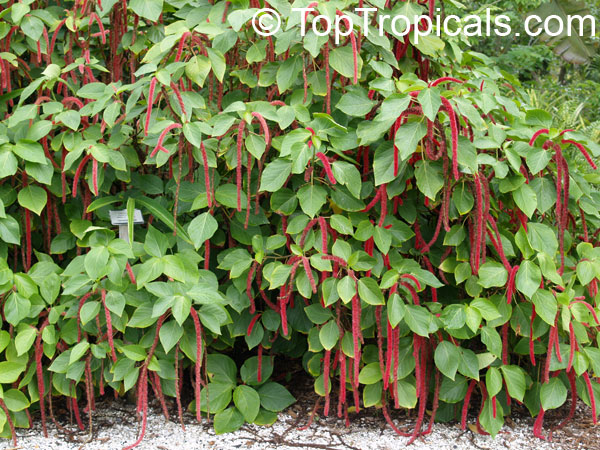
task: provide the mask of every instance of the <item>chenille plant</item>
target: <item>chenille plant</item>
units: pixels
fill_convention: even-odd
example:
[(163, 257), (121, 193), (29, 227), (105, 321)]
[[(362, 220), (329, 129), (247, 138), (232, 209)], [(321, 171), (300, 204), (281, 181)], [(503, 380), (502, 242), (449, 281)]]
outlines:
[[(268, 425), (295, 400), (283, 382), (290, 360), (305, 368), (320, 398), (314, 412), (350, 420), (354, 412), (382, 413), (394, 430), (411, 441), (430, 432), (435, 421), (473, 422), (480, 433), (497, 434), (515, 402), (524, 404), (535, 418), (534, 434), (545, 440), (544, 413), (564, 404), (570, 391), (572, 418), (578, 400), (590, 406), (595, 423), (600, 395), (599, 300), (600, 256), (600, 178), (595, 170), (600, 147), (577, 131), (554, 129), (550, 113), (527, 106), (527, 95), (514, 78), (494, 67), (484, 55), (470, 51), (460, 37), (416, 36), (417, 21), (406, 36), (379, 35), (374, 22), (367, 37), (354, 8), (371, 5), (388, 14), (435, 14), (436, 1), (297, 1), (293, 6), (312, 6), (305, 37), (289, 2), (230, 1), (96, 0), (45, 2), (4, 0), (0, 17), (0, 281), (2, 324), (0, 335), (0, 436), (16, 439), (14, 427), (29, 427), (40, 416), (44, 435), (58, 400), (67, 405), (80, 429), (92, 426), (96, 398), (133, 394), (142, 423), (137, 445), (143, 439), (149, 398), (156, 397), (167, 419), (171, 403), (181, 420), (184, 409), (211, 420), (217, 433), (237, 430), (244, 422)], [(311, 23), (319, 13), (332, 19), (347, 13), (355, 22), (349, 36), (341, 40), (315, 34)], [(275, 8), (283, 17), (283, 27), (271, 37), (260, 37), (252, 27), (252, 16), (262, 7)], [(125, 209), (129, 220), (127, 239), (118, 238), (108, 210)], [(393, 422), (394, 409), (417, 409), (412, 431)], [(145, 224), (133, 226), (134, 209), (141, 209)]]

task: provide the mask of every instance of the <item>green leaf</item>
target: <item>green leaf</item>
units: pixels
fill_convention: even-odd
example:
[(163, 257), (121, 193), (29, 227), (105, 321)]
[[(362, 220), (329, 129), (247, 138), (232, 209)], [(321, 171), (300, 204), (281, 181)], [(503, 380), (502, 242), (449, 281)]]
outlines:
[(324, 323), (333, 317), (330, 309), (322, 307), (320, 304), (312, 304), (305, 307), (304, 310), (309, 320), (313, 323), (319, 325)]
[(425, 337), (429, 336), (430, 323), (431, 319), (430, 314), (424, 307), (416, 305), (406, 305), (406, 310), (404, 320), (410, 329), (415, 333), (421, 336)]
[(393, 294), (389, 300), (387, 306), (387, 310), (388, 320), (394, 329), (403, 318), (404, 318), (406, 311), (405, 305), (401, 298), (398, 294)]
[(500, 368), (504, 377), (505, 382), (507, 386), (509, 395), (522, 403), (525, 393), (526, 387), (526, 383), (525, 376), (522, 369), (520, 367), (512, 365), (501, 365)]
[(502, 376), (499, 370), (495, 367), (490, 367), (486, 373), (486, 386), (488, 393), (489, 397), (494, 397), (501, 391), (503, 382), (502, 381)]
[(162, 325), (159, 334), (160, 341), (166, 353), (168, 353), (179, 341), (183, 335), (183, 329), (175, 320), (170, 320)]
[[(353, 79), (354, 73), (354, 58), (351, 46), (347, 45), (338, 47), (329, 52), (329, 61), (332, 68), (346, 78)], [(360, 79), (363, 62), (359, 53), (358, 58), (358, 77)]]
[(175, 297), (175, 301), (171, 309), (172, 309), (173, 316), (179, 325), (182, 326), (184, 322), (190, 313), (191, 304), (191, 300), (186, 296), (177, 295)]
[(153, 22), (156, 22), (162, 12), (163, 6), (163, 0), (132, 0), (127, 4), (132, 11), (139, 16), (149, 20)]
[(283, 185), (291, 173), (292, 163), (284, 159), (279, 158), (266, 165), (262, 175), (260, 187), (260, 191), (274, 192), (279, 190)]
[(10, 411), (16, 412), (21, 411), (29, 407), (30, 403), (24, 393), (19, 390), (15, 389), (11, 389), (3, 393), (3, 399), (6, 405)]
[(230, 407), (222, 411), (215, 414), (213, 424), (214, 430), (217, 435), (236, 431), (244, 424), (244, 417), (236, 407)]
[(26, 367), (25, 363), (9, 361), (0, 362), (0, 383), (7, 384), (15, 382)]
[(381, 305), (385, 304), (385, 302), (382, 291), (378, 284), (374, 279), (369, 277), (370, 278), (362, 278), (358, 280), (358, 293), (360, 298), (367, 303), (373, 305)]
[(529, 298), (531, 298), (539, 288), (541, 283), (541, 272), (538, 266), (534, 263), (528, 260), (522, 262), (516, 275), (515, 284), (517, 289)]
[(288, 390), (278, 383), (274, 382), (268, 382), (259, 388), (258, 391), (262, 407), (270, 411), (277, 412), (281, 411), (294, 403), (297, 400), (290, 394)]
[(458, 371), (466, 377), (474, 379), (479, 380), (479, 363), (476, 355), (472, 350), (460, 348), (460, 355), (458, 367)]
[(54, 119), (58, 122), (61, 122), (68, 127), (76, 132), (80, 124), (81, 118), (80, 114), (74, 110), (67, 110), (57, 115)]
[(542, 384), (540, 392), (540, 398), (542, 407), (547, 411), (551, 409), (556, 409), (563, 405), (567, 397), (567, 389), (560, 379), (556, 377), (551, 379), (546, 383)]
[(374, 384), (382, 380), (382, 375), (380, 367), (379, 362), (374, 362), (364, 366), (361, 370), (359, 374), (359, 383), (362, 384), (369, 385)]
[(96, 301), (87, 301), (80, 310), (80, 314), (81, 324), (84, 325), (92, 320), (97, 316), (100, 311), (100, 302)]
[(22, 296), (17, 293), (13, 293), (9, 295), (4, 307), (4, 311), (5, 317), (7, 322), (16, 327), (22, 319), (23, 320), (29, 314), (31, 307), (31, 303), (29, 299)]
[[(136, 204), (143, 206), (155, 217), (166, 225), (172, 230), (174, 229), (174, 225), (173, 214), (168, 212), (167, 210), (158, 203), (156, 199), (152, 199), (145, 197), (136, 197)], [(177, 225), (177, 236), (191, 244), (191, 240), (179, 222)]]
[(18, 191), (18, 201), (20, 205), (39, 215), (40, 215), (45, 206), (47, 202), (47, 194), (45, 190), (37, 186), (30, 185)]
[(189, 225), (188, 230), (189, 235), (193, 242), (196, 249), (199, 249), (208, 240), (214, 235), (218, 228), (218, 224), (215, 218), (210, 213), (206, 212), (201, 214), (192, 220)]
[(508, 273), (502, 264), (497, 262), (489, 260), (479, 268), (479, 279), (478, 283), (484, 288), (497, 287), (501, 287), (505, 286), (508, 278)]
[(436, 348), (434, 356), (434, 360), (437, 368), (447, 377), (454, 380), (458, 368), (460, 357), (460, 351), (455, 345), (447, 341), (442, 341)]
[(18, 333), (15, 339), (15, 347), (17, 351), (17, 356), (20, 356), (28, 351), (31, 347), (37, 336), (37, 332), (35, 328), (31, 327), (27, 327)]
[[(199, 86), (202, 88), (205, 80), (209, 73), (211, 68), (211, 64), (208, 58), (202, 55), (197, 55), (191, 57), (186, 64), (185, 71), (186, 76)], [(191, 126), (186, 127), (186, 125), (190, 125), (193, 123), (183, 124), (183, 130), (185, 137), (197, 147), (201, 146), (198, 140), (200, 136), (195, 132), (196, 128)]]
[(450, 404), (458, 403), (464, 400), (468, 387), (467, 380), (461, 375), (459, 373), (454, 381), (446, 377), (443, 378), (442, 383), (440, 389), (440, 400)]
[(444, 185), (444, 180), (440, 166), (437, 162), (431, 163), (430, 162), (421, 160), (416, 163), (415, 175), (418, 189), (429, 198), (433, 200)]
[(366, 90), (362, 88), (350, 87), (347, 93), (342, 96), (336, 107), (338, 109), (350, 116), (359, 117), (363, 117), (369, 113), (376, 103), (368, 97)]
[(339, 339), (339, 335), (340, 335), (338, 326), (335, 320), (330, 320), (320, 329), (319, 334), (319, 338), (322, 345), (326, 350), (330, 350), (335, 347)]
[(415, 121), (406, 123), (399, 128), (395, 136), (394, 144), (398, 149), (399, 157), (402, 161), (409, 159), (416, 150), (419, 143), (427, 134), (427, 125), (423, 122), (416, 122)]
[(489, 397), (485, 401), (483, 409), (479, 417), (482, 427), (494, 438), (500, 430), (502, 426), (504, 421), (503, 416), (504, 412), (503, 411), (502, 404), (496, 398), (496, 416), (494, 417), (492, 401)]
[(495, 328), (486, 325), (481, 328), (481, 340), (486, 346), (489, 352), (498, 358), (502, 358), (502, 343), (501, 338), (499, 334)]
[(256, 390), (249, 386), (240, 385), (236, 387), (233, 393), (233, 400), (236, 407), (242, 414), (246, 422), (253, 422), (256, 418), (259, 412), (260, 406), (260, 398)]
[(327, 198), (327, 191), (321, 186), (309, 184), (304, 186), (298, 190), (297, 195), (301, 207), (304, 213), (311, 217), (315, 217), (326, 202)]
[(589, 284), (597, 275), (592, 262), (588, 261), (580, 261), (577, 265), (576, 270), (577, 276), (581, 284), (585, 286)]
[(213, 375), (213, 381), (224, 382), (235, 385), (237, 380), (237, 367), (235, 362), (229, 357), (225, 355), (216, 353), (207, 355), (207, 372)]
[(558, 307), (557, 301), (554, 295), (550, 292), (546, 290), (538, 289), (532, 296), (531, 298), (535, 307), (536, 314), (549, 325), (554, 326), (555, 318), (557, 313)]
[(339, 295), (342, 300), (346, 303), (350, 302), (356, 294), (356, 283), (350, 276), (346, 276), (340, 280), (337, 285), (337, 290)]
[(144, 361), (147, 356), (146, 352), (142, 346), (133, 344), (131, 345), (126, 345), (120, 348), (127, 358), (136, 361)]
[(281, 63), (277, 72), (276, 79), (278, 90), (280, 94), (284, 92), (289, 89), (298, 78), (298, 76), (302, 70), (302, 60), (298, 57), (292, 57), (285, 60)]
[(109, 311), (120, 317), (121, 317), (125, 306), (126, 302), (125, 298), (123, 294), (119, 292), (111, 290), (107, 294), (105, 300), (105, 304)]
[(382, 382), (366, 385), (363, 389), (363, 404), (365, 408), (366, 408), (380, 404), (381, 401), (383, 384)]
[(92, 212), (102, 207), (104, 207), (122, 200), (118, 197), (114, 196), (106, 196), (108, 197), (104, 197), (98, 198), (92, 202), (91, 202), (86, 211), (87, 212)]
[(398, 381), (397, 385), (398, 399), (399, 405), (404, 408), (412, 409), (416, 407), (417, 401), (416, 390), (416, 386), (413, 382), (409, 382), (406, 378)]
[(330, 223), (331, 227), (340, 233), (345, 235), (349, 235), (353, 234), (354, 230), (351, 221), (347, 217), (337, 214), (333, 214), (330, 219)]
[(90, 345), (86, 340), (82, 340), (82, 341), (75, 345), (72, 349), (69, 356), (69, 365), (70, 365), (77, 361), (82, 357), (83, 357), (88, 350)]
[(517, 189), (512, 193), (515, 202), (520, 209), (530, 218), (531, 218), (537, 207), (537, 197), (535, 192), (529, 185), (524, 183)]
[(439, 90), (437, 87), (422, 89), (417, 98), (423, 109), (423, 113), (429, 120), (434, 121), (441, 106), (441, 95)]
[(17, 141), (17, 142), (13, 148), (13, 152), (18, 156), (23, 159), (30, 162), (42, 164), (48, 163), (44, 154), (43, 147), (39, 143), (21, 139)]
[(106, 247), (97, 247), (91, 249), (86, 255), (84, 261), (84, 267), (89, 277), (93, 280), (97, 280), (106, 273), (107, 265), (110, 254)]
[(555, 233), (553, 229), (547, 225), (540, 223), (529, 223), (528, 225), (527, 236), (530, 244), (533, 249), (540, 252), (544, 252), (552, 258), (558, 250), (558, 241)]
[(7, 216), (4, 218), (0, 218), (0, 238), (6, 243), (19, 245), (21, 236), (20, 233), (19, 223), (11, 216)]
[(14, 154), (5, 146), (0, 146), (0, 178), (4, 178), (9, 177), (15, 174), (17, 170), (18, 166), (18, 161)]

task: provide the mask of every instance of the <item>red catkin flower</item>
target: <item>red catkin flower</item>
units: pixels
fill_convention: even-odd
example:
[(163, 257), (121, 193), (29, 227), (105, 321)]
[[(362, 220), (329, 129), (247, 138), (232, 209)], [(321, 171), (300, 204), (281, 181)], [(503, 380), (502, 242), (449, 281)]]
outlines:
[(182, 116), (185, 118), (187, 115), (184, 103), (179, 89), (175, 83), (173, 82), (172, 81), (170, 85), (176, 97), (182, 113)]
[(530, 331), (529, 340), (529, 353), (531, 362), (533, 366), (536, 366), (535, 354), (534, 349), (534, 339), (533, 337), (534, 333), (533, 329), (533, 325), (536, 315), (535, 305), (532, 305), (532, 312), (530, 320), (530, 328), (529, 333)]
[(111, 350), (111, 356), (114, 362), (118, 361), (117, 360), (113, 339), (113, 335), (112, 322), (110, 312), (106, 305), (106, 290), (102, 288), (101, 295), (102, 302), (105, 312), (106, 321), (107, 327), (107, 335), (109, 346)]
[(171, 124), (164, 129), (159, 136), (159, 138), (156, 146), (150, 155), (150, 157), (154, 157), (159, 150), (165, 152), (163, 153), (168, 153), (168, 149), (167, 151), (162, 145), (166, 136), (168, 132), (174, 129), (178, 129), (182, 128), (182, 125), (178, 123), (173, 123), (175, 124)]
[(353, 84), (357, 84), (358, 80), (358, 51), (356, 37), (353, 30), (351, 30), (351, 22), (347, 18), (343, 16), (343, 14), (340, 10), (336, 10), (336, 14), (342, 17), (343, 22), (350, 32), (350, 39), (352, 48), (353, 58)]
[(41, 414), (43, 436), (47, 438), (48, 436), (46, 424), (46, 413), (44, 405), (45, 391), (42, 362), (43, 353), (42, 336), (42, 332), (49, 322), (47, 318), (46, 318), (38, 330), (35, 345), (35, 351), (36, 373), (39, 397), (40, 410)]
[(327, 157), (321, 152), (317, 152), (316, 155), (322, 163), (323, 165), (328, 178), (331, 184), (335, 185), (336, 184), (336, 180), (332, 171), (331, 166)]
[(327, 241), (327, 225), (324, 217), (319, 217), (318, 220), (319, 225), (321, 233), (321, 238), (322, 254), (327, 255), (328, 248)]
[(252, 112), (251, 115), (258, 120), (261, 126), (267, 149), (269, 148), (271, 140), (270, 135), (270, 131), (264, 118), (263, 115), (257, 112)]
[(468, 412), (470, 400), (474, 388), (475, 388), (477, 381), (472, 379), (467, 390), (463, 404), (461, 415), (461, 429), (464, 430), (466, 429), (467, 414)]
[(179, 43), (175, 59), (175, 62), (178, 62), (181, 58), (183, 48), (188, 37), (191, 37), (191, 32), (187, 31), (185, 32), (184, 32), (179, 42)]
[(534, 133), (534, 134), (530, 140), (529, 145), (532, 146), (534, 145), (537, 138), (543, 134), (549, 134), (549, 130), (547, 129), (541, 129)]
[(99, 193), (98, 186), (98, 162), (96, 159), (92, 157), (92, 180), (94, 192), (94, 193), (97, 197)]
[(329, 385), (330, 381), (330, 369), (331, 351), (326, 349), (324, 360), (324, 372), (323, 377), (324, 381), (323, 383), (325, 394), (325, 403), (324, 410), (323, 414), (327, 417), (329, 415), (330, 399), (329, 391), (330, 387)]
[(195, 373), (195, 389), (196, 411), (196, 418), (198, 422), (201, 422), (201, 407), (200, 403), (201, 399), (200, 395), (201, 391), (201, 373), (200, 373), (203, 357), (202, 334), (202, 327), (200, 323), (198, 315), (194, 307), (191, 307), (190, 312), (194, 324), (196, 335), (196, 350)]
[(574, 354), (575, 352), (575, 348), (577, 344), (577, 341), (575, 336), (574, 329), (572, 322), (570, 322), (569, 325), (569, 339), (570, 347), (569, 358), (567, 367), (566, 372), (570, 372), (573, 365)]
[(596, 425), (597, 423), (597, 414), (595, 397), (595, 393), (593, 389), (589, 375), (586, 371), (582, 375), (586, 384), (586, 385), (590, 399), (590, 404), (591, 404), (593, 424)]
[(241, 201), (242, 179), (242, 154), (243, 136), (246, 122), (243, 120), (241, 120), (238, 126), (237, 143), (237, 160), (236, 175), (237, 197), (237, 211), (241, 213)]
[(600, 321), (593, 307), (588, 303), (582, 300), (575, 300), (571, 302), (571, 304), (576, 303), (577, 303), (581, 304), (587, 308), (592, 315), (597, 325), (600, 325)]
[(311, 286), (312, 291), (315, 295), (317, 293), (317, 289), (315, 281), (312, 272), (309, 261), (307, 257), (303, 255), (302, 258), (301, 256), (304, 269)]
[(454, 179), (457, 180), (459, 179), (458, 163), (457, 149), (458, 145), (458, 135), (459, 135), (456, 115), (454, 110), (449, 100), (442, 96), (441, 99), (443, 105), (449, 116), (451, 130), (452, 150), (452, 168)]
[(73, 189), (72, 189), (74, 199), (77, 195), (77, 191), (78, 181), (80, 177), (82, 171), (88, 161), (92, 158), (92, 154), (87, 154), (82, 160), (76, 170), (73, 181)]
[(202, 156), (203, 164), (204, 175), (205, 187), (207, 198), (207, 204), (210, 209), (213, 205), (211, 194), (211, 188), (209, 170), (206, 150), (203, 142), (201, 142), (200, 147)]
[(360, 322), (361, 320), (361, 311), (360, 298), (356, 294), (352, 299), (352, 331), (354, 355), (354, 388), (358, 388), (358, 378), (360, 369), (361, 351), (360, 343), (359, 342), (362, 338)]
[(126, 270), (132, 284), (137, 284), (136, 281), (136, 279), (131, 266), (129, 262), (127, 262), (126, 265)]
[(250, 322), (248, 327), (247, 330), (247, 336), (250, 336), (257, 321), (260, 319), (261, 315), (260, 313), (255, 315), (254, 315)]
[(593, 170), (597, 170), (597, 166), (583, 145), (577, 142), (570, 140), (563, 140), (562, 143), (565, 144), (569, 144), (573, 145), (578, 148), (578, 149), (582, 154)]
[(156, 77), (153, 77), (150, 83), (148, 99), (147, 101), (148, 103), (146, 116), (144, 128), (144, 135), (146, 136), (148, 135), (148, 131), (152, 109), (155, 99), (154, 94), (156, 85), (158, 81)]
[(94, 12), (90, 14), (90, 18), (88, 24), (88, 26), (92, 24), (94, 20), (95, 20), (99, 27), (100, 31), (101, 40), (102, 44), (106, 44), (106, 39), (104, 27), (101, 20), (98, 15)]
[[(251, 290), (252, 281), (257, 265), (255, 261), (251, 267), (249, 271), (247, 276), (246, 287), (246, 293), (250, 303), (250, 308), (249, 310), (250, 314), (254, 314), (256, 310), (255, 302)], [(260, 285), (259, 288), (260, 290)]]
[(263, 348), (262, 344), (258, 344), (257, 361), (257, 381), (260, 382), (262, 381), (262, 364)]
[(437, 86), (440, 84), (448, 82), (460, 83), (461, 85), (464, 81), (451, 77), (442, 77), (430, 83), (430, 86), (433, 87)]
[(9, 413), (9, 411), (3, 399), (0, 398), (0, 406), (4, 412), (11, 431), (12, 440), (13, 444), (13, 447), (17, 448), (17, 437), (13, 421)]
[(346, 356), (342, 350), (339, 354), (339, 363), (340, 367), (339, 384), (339, 393), (338, 410), (337, 414), (341, 419), (342, 413), (342, 408), (346, 401), (346, 380), (347, 376), (346, 371)]

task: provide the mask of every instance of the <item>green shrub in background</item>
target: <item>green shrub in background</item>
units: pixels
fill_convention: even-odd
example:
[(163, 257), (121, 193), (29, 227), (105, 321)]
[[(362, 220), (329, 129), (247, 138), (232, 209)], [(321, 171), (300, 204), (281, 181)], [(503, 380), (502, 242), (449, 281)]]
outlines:
[[(379, 408), (397, 432), (415, 439), (430, 428), (424, 423), (427, 406), (433, 412), (429, 421), (458, 419), (465, 427), (472, 394), (481, 399), (476, 421), (480, 431), (496, 435), (515, 401), (524, 403), (536, 420), (534, 433), (541, 438), (544, 412), (564, 404), (568, 392), (593, 408), (600, 397), (600, 350), (597, 339), (598, 311), (600, 177), (586, 166), (600, 154), (600, 147), (579, 133), (554, 129), (549, 113), (528, 107), (518, 82), (455, 38), (422, 37), (364, 34), (352, 12), (359, 2), (330, 1), (311, 5), (332, 19), (345, 10), (357, 24), (349, 37), (339, 43), (310, 31), (302, 38), (289, 2), (270, 3), (284, 17), (282, 30), (266, 39), (256, 34), (250, 23), (259, 1), (85, 1), (53, 3), (10, 1), (2, 3), (0, 194), (2, 329), (0, 336), (0, 435), (14, 437), (14, 427), (30, 427), (27, 410), (39, 408), (44, 429), (51, 397), (65, 397), (81, 428), (78, 399), (93, 410), (95, 398), (110, 391), (122, 396), (134, 390), (145, 427), (149, 390), (157, 396), (168, 416), (165, 397), (175, 397), (178, 408), (212, 416), (216, 433), (234, 431), (246, 422), (268, 425), (296, 399), (272, 375), (286, 370), (281, 361), (298, 360), (315, 380), (315, 391), (324, 398), (324, 415)], [(410, 15), (436, 9), (432, 2), (371, 2), (383, 12)], [(389, 409), (417, 408), (415, 431), (403, 432), (392, 423)], [(126, 209), (130, 222), (127, 239), (118, 239), (109, 219), (110, 209)], [(195, 392), (192, 404), (181, 404), (183, 384)], [(145, 225), (132, 225), (136, 207), (144, 212)]]

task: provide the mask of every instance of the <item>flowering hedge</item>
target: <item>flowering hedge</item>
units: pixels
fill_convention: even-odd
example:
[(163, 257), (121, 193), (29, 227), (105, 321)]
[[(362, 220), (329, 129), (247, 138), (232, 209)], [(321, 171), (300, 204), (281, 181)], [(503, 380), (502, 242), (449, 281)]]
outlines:
[[(59, 2), (3, 1), (1, 17), (0, 230), (2, 321), (0, 336), (0, 435), (14, 438), (14, 427), (30, 427), (29, 409), (39, 410), (44, 430), (53, 397), (64, 397), (82, 429), (79, 401), (92, 412), (97, 395), (135, 391), (142, 422), (142, 440), (149, 395), (156, 395), (168, 417), (167, 398), (175, 398), (180, 417), (184, 408), (212, 417), (217, 433), (235, 430), (245, 422), (268, 425), (296, 399), (274, 378), (291, 358), (302, 362), (324, 402), (323, 413), (347, 418), (349, 410), (380, 409), (396, 432), (414, 439), (430, 430), (434, 420), (459, 420), (464, 428), (472, 406), (479, 431), (496, 435), (514, 402), (523, 403), (536, 418), (534, 434), (543, 438), (543, 412), (560, 407), (572, 393), (571, 417), (578, 399), (591, 406), (596, 421), (600, 366), (598, 307), (600, 178), (594, 170), (600, 147), (576, 131), (552, 129), (552, 115), (527, 106), (517, 80), (493, 67), (484, 55), (470, 51), (461, 37), (415, 37), (415, 22), (406, 38), (364, 32), (352, 11), (363, 1), (314, 2), (309, 24), (318, 12), (331, 18), (345, 11), (357, 25), (341, 43), (310, 31), (302, 38), (289, 3), (277, 0), (268, 4), (285, 18), (282, 30), (265, 40), (250, 25), (260, 1), (80, 0)], [(393, 14), (433, 14), (435, 2), (371, 2)], [(415, 429), (406, 431), (393, 424), (389, 409), (417, 409)], [(118, 238), (108, 211), (126, 209), (128, 232)], [(194, 392), (192, 404), (182, 404), (181, 390), (186, 385)], [(141, 209), (146, 223), (134, 226), (134, 209)]]

